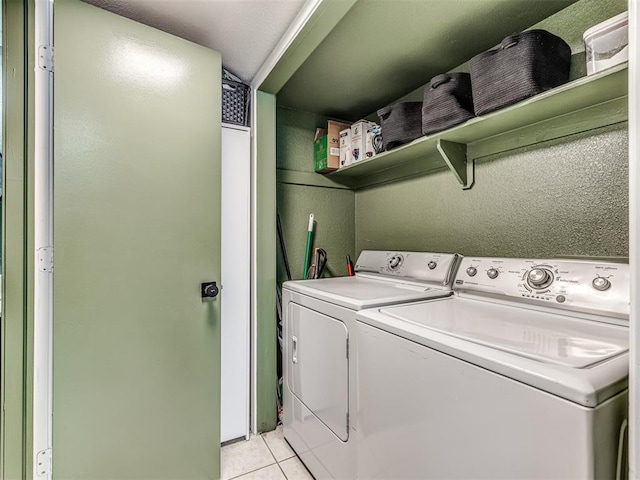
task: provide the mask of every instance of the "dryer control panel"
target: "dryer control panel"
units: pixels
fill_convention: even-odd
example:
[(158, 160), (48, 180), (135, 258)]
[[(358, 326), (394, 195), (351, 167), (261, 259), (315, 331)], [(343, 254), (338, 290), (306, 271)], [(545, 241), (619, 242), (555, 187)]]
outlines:
[(629, 264), (581, 260), (561, 259), (526, 259), (479, 257), (467, 257), (462, 260), (455, 279), (454, 286), (455, 291), (484, 294), (557, 308), (614, 316), (620, 318), (629, 318)]
[(455, 254), (424, 252), (397, 252), (364, 250), (360, 255), (355, 266), (356, 273), (369, 273), (396, 278), (403, 278), (408, 280), (445, 286), (451, 284), (455, 275), (455, 271), (461, 257)]

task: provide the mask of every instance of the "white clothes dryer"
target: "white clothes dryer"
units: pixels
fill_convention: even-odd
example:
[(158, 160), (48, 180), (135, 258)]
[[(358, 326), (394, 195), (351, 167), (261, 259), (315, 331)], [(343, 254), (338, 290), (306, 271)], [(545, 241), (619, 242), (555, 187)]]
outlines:
[(411, 302), (452, 295), (451, 286), (460, 257), (454, 254), (404, 252), (363, 251), (356, 262), (355, 276), (288, 282), (283, 284), (284, 352), (283, 424), (285, 437), (316, 479), (353, 479), (356, 475), (356, 385), (357, 373), (356, 312), (366, 308)]
[(464, 258), (457, 273), (453, 297), (403, 306), (377, 308), (358, 314), (358, 478), (395, 479), (611, 479), (624, 477), (625, 465), (624, 451), (628, 402), (628, 355), (629, 265), (595, 261)]

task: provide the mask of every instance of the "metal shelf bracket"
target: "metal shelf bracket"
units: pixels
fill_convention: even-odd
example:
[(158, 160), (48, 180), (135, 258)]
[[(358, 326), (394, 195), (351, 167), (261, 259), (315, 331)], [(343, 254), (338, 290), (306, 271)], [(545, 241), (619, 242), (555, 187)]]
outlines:
[(455, 177), (462, 186), (464, 190), (469, 189), (473, 186), (474, 180), (474, 163), (473, 159), (468, 162), (467, 155), (467, 144), (453, 142), (441, 139), (438, 139), (436, 147), (438, 151)]

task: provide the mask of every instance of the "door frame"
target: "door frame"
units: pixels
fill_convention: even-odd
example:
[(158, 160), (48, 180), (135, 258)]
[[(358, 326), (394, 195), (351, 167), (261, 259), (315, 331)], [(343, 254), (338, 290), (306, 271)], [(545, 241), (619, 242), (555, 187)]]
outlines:
[(638, 0), (629, 0), (628, 4), (629, 12), (629, 76), (628, 81), (630, 85), (628, 103), (629, 116), (628, 120), (629, 138), (629, 245), (630, 285), (630, 316), (629, 320), (630, 332), (629, 399), (629, 479), (640, 479), (640, 327), (638, 323), (640, 319), (640, 294), (637, 290), (640, 286), (640, 266), (639, 262), (640, 246), (640, 188), (638, 184), (640, 180), (640, 167), (637, 162), (640, 154), (640, 93), (637, 87), (640, 77), (640, 5)]
[(53, 42), (53, 2), (49, 0), (35, 0), (34, 17), (34, 44), (31, 48), (37, 61), (33, 68), (34, 94), (34, 149), (32, 175), (34, 184), (33, 201), (33, 306), (33, 390), (32, 401), (33, 443), (31, 459), (34, 473), (49, 480), (52, 476), (53, 415)]
[(32, 477), (32, 411), (31, 404), (33, 371), (32, 367), (33, 287), (33, 257), (27, 253), (33, 250), (33, 210), (34, 108), (35, 87), (33, 75), (34, 53), (34, 1), (4, 0), (2, 4), (3, 14), (3, 87), (4, 144), (2, 243), (2, 338), (0, 379), (4, 409), (0, 411), (0, 480)]

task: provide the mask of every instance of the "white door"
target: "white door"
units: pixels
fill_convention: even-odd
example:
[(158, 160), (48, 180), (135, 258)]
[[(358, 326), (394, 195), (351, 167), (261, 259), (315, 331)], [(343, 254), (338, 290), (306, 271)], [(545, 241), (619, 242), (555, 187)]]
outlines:
[(249, 377), (250, 313), (250, 129), (231, 125), (223, 125), (222, 132), (222, 281), (224, 292), (224, 299), (222, 303), (222, 326), (221, 421), (221, 442), (249, 436)]

